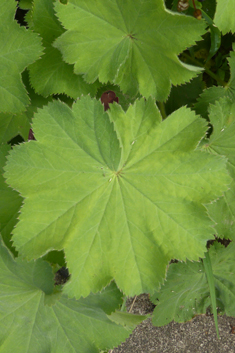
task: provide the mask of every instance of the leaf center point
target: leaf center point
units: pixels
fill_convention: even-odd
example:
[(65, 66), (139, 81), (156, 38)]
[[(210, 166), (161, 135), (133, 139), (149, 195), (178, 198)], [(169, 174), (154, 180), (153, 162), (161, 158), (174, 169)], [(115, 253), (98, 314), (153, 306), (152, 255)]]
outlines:
[(121, 169), (116, 172), (115, 173), (116, 177), (118, 178), (122, 176), (122, 169)]
[(133, 40), (137, 40), (136, 37), (136, 35), (131, 33), (126, 36)]

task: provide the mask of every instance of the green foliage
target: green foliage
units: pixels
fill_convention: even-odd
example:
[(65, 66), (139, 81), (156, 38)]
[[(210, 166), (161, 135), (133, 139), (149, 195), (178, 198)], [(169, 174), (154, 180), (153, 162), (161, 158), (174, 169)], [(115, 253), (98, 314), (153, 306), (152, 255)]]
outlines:
[(0, 66), (0, 112), (18, 113), (24, 111), (27, 104), (29, 104), (29, 100), (26, 89), (22, 83), (21, 76), (22, 71), (31, 63), (37, 59), (42, 53), (41, 39), (38, 35), (20, 26), (14, 21), (15, 7), (15, 1), (2, 0), (0, 6), (0, 18), (1, 30), (0, 45), (1, 49)]
[[(103, 111), (103, 105), (87, 96), (77, 101), (71, 109), (63, 103), (53, 102), (34, 116), (33, 130), (37, 141), (22, 145), (10, 153), (5, 175), (9, 184), (19, 191), (25, 199), (19, 222), (13, 236), (14, 243), (21, 254), (29, 259), (38, 258), (51, 249), (64, 249), (67, 263), (73, 276), (64, 289), (69, 296), (78, 298), (105, 287), (113, 277), (119, 287), (129, 296), (152, 291), (164, 278), (167, 265), (171, 258), (196, 260), (204, 255), (206, 240), (212, 236), (212, 223), (207, 216), (202, 203), (207, 203), (222, 194), (230, 180), (225, 169), (225, 160), (211, 154), (193, 150), (205, 133), (206, 129), (205, 121), (197, 117), (189, 110), (181, 108), (162, 122), (158, 111), (151, 98), (146, 102), (142, 99), (129, 108), (125, 114), (119, 106), (113, 106), (109, 115)], [(193, 248), (187, 247), (189, 242)], [(30, 230), (28, 224), (30, 218)]]
[(74, 0), (65, 5), (57, 1), (55, 8), (59, 19), (67, 31), (55, 41), (54, 46), (60, 50), (65, 61), (74, 65), (74, 73), (83, 74), (86, 81), (92, 83), (98, 78), (103, 83), (110, 81), (119, 85), (124, 92), (136, 93), (137, 89), (145, 97), (153, 96), (160, 101), (166, 100), (170, 90), (171, 84), (177, 85), (188, 81), (197, 74), (199, 69), (180, 62), (177, 56), (181, 51), (194, 44), (204, 32), (205, 25), (203, 21), (197, 21), (191, 17), (180, 16), (166, 11), (162, 1), (152, 1), (145, 2), (137, 0), (110, 2), (108, 7), (106, 0), (98, 1)]
[(217, 313), (216, 296), (215, 289), (215, 285), (212, 267), (210, 257), (209, 252), (206, 252), (205, 254), (205, 258), (203, 259), (203, 263), (205, 271), (210, 292), (211, 305), (212, 309), (212, 313), (214, 317), (214, 320), (216, 329), (217, 337), (220, 338), (219, 335), (218, 322)]
[[(111, 1), (77, 0), (66, 1), (52, 0), (20, 0), (17, 5), (26, 12), (27, 29), (15, 21), (16, 1), (2, 0), (0, 7), (1, 30), (0, 85), (0, 193), (0, 228), (2, 240), (0, 247), (0, 353), (23, 352), (53, 352), (57, 353), (106, 351), (121, 343), (145, 317), (133, 315), (121, 310), (124, 295), (133, 296), (144, 292), (151, 294), (156, 306), (153, 316), (153, 323), (161, 327), (172, 320), (183, 322), (199, 314), (205, 314), (209, 307), (219, 307), (219, 313), (235, 316), (234, 245), (235, 203), (234, 168), (235, 144), (234, 23), (231, 0), (225, 6), (223, 1), (194, 2), (202, 12), (202, 20), (195, 20), (192, 0), (185, 14), (176, 12), (178, 1), (150, 0)], [(63, 282), (54, 284), (53, 278), (60, 266), (67, 266), (70, 276)], [(115, 101), (111, 100), (107, 111), (102, 102), (105, 91), (116, 93)], [(28, 141), (30, 127), (33, 132), (35, 140)], [(209, 258), (212, 268), (207, 267)]]
[(11, 189), (7, 186), (3, 177), (3, 168), (6, 162), (6, 155), (10, 149), (9, 145), (5, 144), (5, 145), (0, 146), (0, 169), (1, 173), (0, 176), (0, 191), (1, 195), (0, 202), (0, 231), (4, 241), (11, 250), (14, 251), (10, 242), (11, 234), (13, 228), (17, 222), (17, 218), (19, 209), (22, 203), (22, 199), (16, 191)]
[[(184, 322), (199, 314), (205, 314), (207, 309), (211, 302), (209, 297), (210, 293), (204, 266), (202, 261), (198, 262), (192, 262), (188, 261), (185, 263), (174, 263), (170, 265), (167, 276), (167, 280), (159, 292), (156, 292), (152, 297), (153, 302), (157, 305), (154, 311), (152, 322), (157, 326), (165, 325), (173, 320), (177, 322)], [(212, 265), (217, 299), (216, 303), (220, 313), (235, 316), (235, 280), (233, 271), (234, 265), (234, 254), (235, 248), (233, 242), (226, 248), (216, 241), (215, 244), (209, 249), (209, 253)]]
[(44, 0), (34, 0), (34, 6), (27, 16), (30, 20), (30, 28), (40, 35), (42, 38), (45, 49), (43, 56), (29, 67), (31, 85), (32, 84), (35, 89), (35, 91), (45, 97), (49, 95), (56, 94), (65, 93), (69, 96), (75, 99), (82, 94), (95, 94), (98, 86), (97, 82), (92, 85), (85, 83), (82, 77), (77, 75), (73, 72), (73, 66), (66, 63), (62, 60), (61, 52), (52, 46), (52, 44), (56, 38), (63, 34), (64, 30), (55, 15), (53, 5), (53, 1)]
[(227, 167), (233, 180), (230, 186), (230, 190), (224, 193), (224, 197), (217, 202), (209, 205), (208, 208), (210, 216), (216, 220), (216, 229), (218, 234), (228, 239), (235, 240), (235, 201), (234, 197), (235, 193), (235, 184), (234, 180), (235, 176), (235, 147), (234, 143), (235, 127), (235, 103), (226, 97), (216, 102), (216, 104), (211, 106), (209, 112), (210, 121), (213, 125), (213, 133), (209, 140), (208, 139), (203, 147), (215, 154), (219, 155), (223, 155), (227, 157), (228, 161)]
[[(20, 259), (14, 260), (7, 249), (1, 245), (0, 250), (1, 257), (0, 266), (0, 319), (0, 339), (1, 343), (0, 352), (10, 352), (16, 350), (20, 353), (33, 352), (37, 353), (42, 352), (99, 352), (99, 349), (109, 348), (125, 339), (130, 334), (131, 330), (115, 323), (113, 318), (108, 315), (117, 308), (121, 301), (121, 293), (113, 283), (97, 296), (91, 295), (84, 299), (77, 301), (73, 299), (68, 300), (64, 294), (53, 292), (53, 276), (51, 266), (46, 262), (39, 259), (30, 263), (26, 263)], [(128, 319), (135, 324), (139, 323), (142, 319), (129, 314)], [(14, 300), (11, 299), (14, 292)], [(54, 301), (54, 305), (50, 304)]]
[(224, 34), (230, 31), (234, 33), (235, 31), (235, 21), (234, 16), (231, 16), (231, 11), (235, 10), (234, 9), (234, 1), (232, 0), (227, 0), (226, 3), (222, 0), (217, 0), (217, 9), (214, 20), (215, 23), (222, 32)]

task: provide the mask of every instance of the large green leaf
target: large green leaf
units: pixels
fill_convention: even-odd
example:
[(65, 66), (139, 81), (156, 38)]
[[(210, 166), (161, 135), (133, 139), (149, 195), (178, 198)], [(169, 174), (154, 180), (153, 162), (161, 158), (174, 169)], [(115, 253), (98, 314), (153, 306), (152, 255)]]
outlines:
[(95, 353), (102, 349), (112, 348), (127, 338), (134, 326), (145, 318), (138, 316), (137, 321), (135, 315), (128, 314), (126, 328), (113, 322), (113, 314), (110, 319), (107, 313), (115, 310), (120, 305), (121, 295), (114, 283), (101, 293), (80, 300), (68, 299), (63, 295), (53, 292), (53, 275), (50, 265), (40, 259), (29, 263), (24, 262), (19, 259), (14, 260), (5, 247), (0, 244), (0, 353), (7, 353), (13, 352), (22, 353)]
[[(176, 263), (170, 265), (167, 276), (167, 280), (159, 292), (154, 294), (151, 299), (157, 305), (154, 311), (152, 320), (154, 325), (158, 326), (162, 326), (167, 324), (173, 320), (176, 322), (185, 322), (200, 314), (205, 314), (207, 309), (211, 304), (209, 287), (204, 267), (202, 262), (191, 262), (187, 261), (187, 263)], [(235, 244), (230, 244), (227, 248), (216, 242), (209, 250), (214, 278), (216, 293), (217, 304), (221, 314), (226, 314), (230, 316), (235, 316), (235, 283), (234, 270), (235, 260), (234, 256), (235, 248)]]
[(42, 58), (30, 66), (30, 77), (31, 83), (35, 89), (36, 92), (46, 97), (53, 94), (59, 94), (64, 93), (75, 99), (82, 94), (90, 94), (94, 95), (97, 89), (97, 83), (90, 85), (83, 80), (82, 76), (74, 74), (73, 70), (73, 66), (66, 63), (62, 60), (62, 56), (58, 49), (52, 47), (52, 42), (65, 31), (56, 17), (53, 6), (55, 0), (34, 0), (34, 5), (28, 17), (30, 26), (33, 30), (40, 34), (43, 39), (43, 43), (45, 47), (45, 53)]
[(179, 53), (199, 40), (204, 32), (204, 21), (198, 21), (191, 17), (173, 13), (165, 9), (163, 0), (152, 1), (132, 0), (127, 1), (121, 0), (102, 0), (98, 2), (94, 0), (71, 0), (65, 5), (57, 1), (55, 8), (59, 19), (67, 31), (55, 41), (54, 46), (62, 52), (65, 61), (74, 65), (75, 73), (82, 74), (87, 82), (94, 82), (97, 78), (104, 83), (108, 81), (119, 84), (122, 90), (134, 94), (138, 90), (145, 97), (152, 96), (161, 101), (166, 100), (172, 84), (177, 85), (188, 81), (201, 70), (183, 63), (177, 58)]
[(235, 131), (235, 103), (231, 101), (227, 98), (223, 98), (210, 107), (209, 114), (210, 121), (213, 126), (213, 133), (209, 139), (205, 141), (204, 148), (215, 154), (223, 155), (228, 158), (228, 168), (233, 180), (230, 186), (230, 188), (218, 202), (211, 204), (207, 206), (210, 215), (216, 222), (216, 229), (220, 237), (235, 239), (235, 145), (234, 141)]
[(105, 113), (101, 103), (87, 96), (76, 102), (71, 109), (63, 103), (57, 102), (51, 103), (34, 116), (33, 130), (37, 141), (31, 141), (15, 148), (11, 151), (6, 169), (6, 176), (9, 184), (21, 192), (25, 199), (19, 223), (14, 231), (14, 242), (20, 253), (30, 259), (41, 256), (50, 250), (64, 248), (67, 262), (72, 277), (63, 290), (69, 295), (79, 297), (101, 289), (114, 277), (120, 289), (129, 295), (151, 291), (164, 279), (168, 262), (172, 258), (195, 260), (203, 256), (207, 239), (211, 238), (213, 233), (212, 222), (207, 216), (203, 203), (207, 203), (222, 194), (230, 180), (225, 167), (225, 159), (208, 153), (194, 150), (207, 129), (206, 122), (184, 107), (175, 112), (162, 122), (154, 101), (141, 99), (128, 109), (126, 113), (115, 102), (111, 107), (109, 114)]
[(21, 77), (21, 73), (26, 67), (37, 59), (42, 53), (41, 41), (38, 35), (18, 25), (14, 19), (16, 7), (16, 2), (13, 0), (1, 0), (0, 7), (0, 30), (1, 34), (0, 39), (0, 48), (1, 53), (0, 60), (0, 112), (5, 112), (16, 113), (24, 111), (29, 103), (29, 99), (27, 95), (27, 91), (22, 83)]

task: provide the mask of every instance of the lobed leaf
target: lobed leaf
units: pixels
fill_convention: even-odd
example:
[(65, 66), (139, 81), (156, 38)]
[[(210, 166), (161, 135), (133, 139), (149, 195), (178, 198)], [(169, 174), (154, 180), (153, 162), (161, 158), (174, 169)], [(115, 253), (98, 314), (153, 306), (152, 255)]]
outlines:
[(146, 102), (142, 99), (129, 108), (126, 113), (116, 103), (112, 104), (108, 114), (104, 112), (102, 104), (87, 96), (76, 102), (71, 109), (63, 103), (58, 102), (50, 103), (35, 115), (33, 129), (37, 141), (31, 141), (23, 145), (14, 147), (10, 154), (6, 170), (7, 182), (25, 197), (24, 205), (13, 237), (15, 245), (22, 255), (30, 259), (40, 257), (52, 249), (65, 250), (66, 260), (72, 277), (63, 290), (70, 296), (80, 297), (99, 290), (115, 278), (117, 285), (128, 295), (151, 291), (163, 281), (168, 263), (171, 258), (196, 260), (204, 255), (206, 242), (213, 235), (212, 222), (207, 216), (204, 204), (221, 195), (230, 181), (225, 165), (225, 159), (203, 152), (194, 150), (206, 131), (206, 122), (184, 107), (175, 112), (163, 122), (154, 102), (150, 99)]
[(196, 76), (200, 69), (185, 64), (179, 60), (177, 55), (183, 50), (196, 42), (204, 32), (205, 25), (203, 21), (197, 21), (193, 18), (170, 12), (165, 9), (163, 0), (144, 2), (140, 0), (132, 0), (127, 2), (122, 0), (107, 2), (103, 0), (98, 2), (94, 0), (88, 2), (84, 0), (73, 0), (64, 5), (57, 0), (55, 7), (58, 18), (67, 31), (55, 40), (54, 46), (60, 50), (66, 63), (74, 64), (74, 73), (83, 74), (87, 82), (94, 82), (97, 78), (104, 83), (111, 82), (119, 85), (123, 91), (135, 95), (139, 89), (140, 94), (146, 97), (152, 96), (161, 101), (166, 100), (170, 92), (171, 85), (177, 85), (185, 82)]
[[(54, 353), (64, 353), (81, 352), (98, 353), (100, 349), (109, 349), (126, 339), (133, 328), (145, 318), (138, 316), (138, 321), (131, 313), (123, 323), (126, 327), (117, 324), (113, 321), (113, 317), (109, 318), (106, 312), (113, 311), (120, 305), (120, 293), (114, 283), (96, 297), (92, 295), (79, 301), (72, 299), (67, 299), (66, 296), (53, 293), (53, 275), (50, 265), (40, 259), (29, 263), (23, 261), (19, 259), (14, 260), (5, 247), (0, 242), (0, 344), (0, 353), (12, 352), (23, 353), (43, 353), (47, 352)], [(107, 299), (109, 305), (103, 310)]]

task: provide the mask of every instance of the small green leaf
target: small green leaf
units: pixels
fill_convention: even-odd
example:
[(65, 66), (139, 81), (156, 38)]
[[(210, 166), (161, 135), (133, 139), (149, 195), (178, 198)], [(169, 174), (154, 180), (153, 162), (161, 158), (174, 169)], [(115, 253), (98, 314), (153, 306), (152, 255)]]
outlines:
[(197, 114), (199, 114), (206, 119), (208, 118), (208, 112), (209, 106), (210, 104), (214, 104), (216, 101), (217, 100), (224, 96), (226, 96), (226, 91), (223, 87), (219, 86), (213, 86), (209, 88), (204, 90), (200, 96), (197, 103), (196, 103), (194, 107)]

